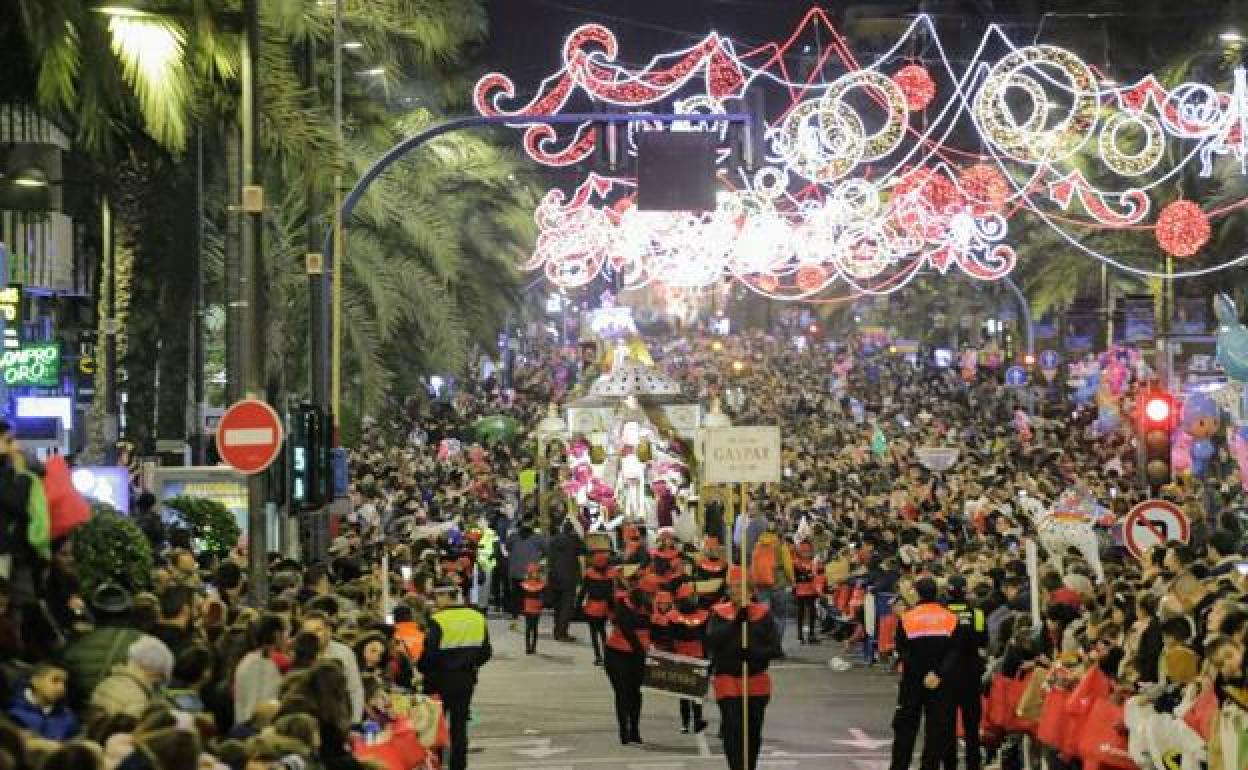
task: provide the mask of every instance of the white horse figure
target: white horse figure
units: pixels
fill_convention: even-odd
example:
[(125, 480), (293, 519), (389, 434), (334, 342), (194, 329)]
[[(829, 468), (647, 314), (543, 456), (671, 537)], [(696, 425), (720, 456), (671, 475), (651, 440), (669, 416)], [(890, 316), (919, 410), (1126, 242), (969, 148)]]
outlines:
[(1094, 529), (1098, 511), (1097, 502), (1086, 489), (1078, 486), (1066, 490), (1047, 511), (1038, 499), (1030, 497), (1023, 498), (1020, 503), (1023, 512), (1030, 517), (1038, 533), (1038, 540), (1049, 554), (1051, 561), (1055, 561), (1059, 569), (1064, 572), (1064, 556), (1069, 548), (1075, 548), (1096, 574), (1098, 583), (1104, 583), (1104, 573), (1099, 554), (1099, 542)]

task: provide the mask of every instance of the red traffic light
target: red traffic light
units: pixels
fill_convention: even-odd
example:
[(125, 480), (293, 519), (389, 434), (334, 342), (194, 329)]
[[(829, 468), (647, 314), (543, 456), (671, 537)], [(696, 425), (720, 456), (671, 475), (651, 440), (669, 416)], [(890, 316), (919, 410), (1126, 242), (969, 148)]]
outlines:
[(1147, 399), (1144, 409), (1144, 413), (1147, 419), (1155, 423), (1167, 422), (1170, 418), (1172, 409), (1168, 398), (1160, 396), (1154, 396)]

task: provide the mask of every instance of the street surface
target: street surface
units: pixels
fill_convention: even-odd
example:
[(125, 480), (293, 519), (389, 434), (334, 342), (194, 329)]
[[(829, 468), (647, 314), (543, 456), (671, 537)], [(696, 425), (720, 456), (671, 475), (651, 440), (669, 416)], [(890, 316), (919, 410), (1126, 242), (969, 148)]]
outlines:
[[(619, 745), (610, 689), (604, 670), (593, 665), (585, 626), (573, 626), (574, 644), (555, 643), (549, 636), (550, 616), (546, 616), (536, 656), (524, 655), (522, 633), (509, 631), (506, 621), (491, 619), (490, 630), (495, 656), (483, 670), (474, 701), (475, 723), (470, 729), (472, 747), (468, 766), (474, 770), (695, 770), (726, 767), (718, 739), (718, 711), (712, 700), (707, 702), (705, 716), (711, 724), (703, 737), (680, 734), (678, 699), (646, 691), (641, 730), (644, 746)], [(886, 770), (891, 730), (889, 722), (895, 700), (895, 676), (882, 670), (857, 667), (845, 673), (834, 672), (825, 664), (830, 657), (843, 654), (842, 644), (826, 641), (817, 647), (800, 647), (790, 635), (785, 644), (789, 657), (772, 665), (774, 694), (767, 714), (760, 768), (809, 769)]]

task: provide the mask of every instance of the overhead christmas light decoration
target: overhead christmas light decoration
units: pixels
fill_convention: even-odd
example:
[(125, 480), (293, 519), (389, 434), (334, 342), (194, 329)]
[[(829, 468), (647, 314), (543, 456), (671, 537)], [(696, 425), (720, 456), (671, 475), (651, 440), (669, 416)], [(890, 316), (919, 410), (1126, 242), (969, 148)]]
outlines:
[[(892, 49), (870, 66), (861, 65), (822, 9), (810, 10), (790, 39), (739, 52), (733, 41), (714, 32), (686, 49), (660, 54), (638, 69), (619, 65), (617, 37), (601, 24), (582, 25), (565, 40), (562, 68), (542, 81), (531, 101), (515, 106), (516, 85), (503, 73), (489, 73), (476, 84), (473, 101), (481, 114), (514, 117), (529, 157), (545, 166), (566, 167), (590, 160), (602, 135), (587, 124), (562, 129), (526, 121), (526, 116), (555, 114), (573, 106), (631, 111), (717, 114), (756, 89), (785, 94), (786, 102), (754, 129), (765, 139), (760, 169), (743, 168), (728, 124), (673, 124), (667, 130), (709, 131), (720, 141), (721, 190), (714, 210), (705, 212), (642, 212), (635, 208), (636, 181), (621, 170), (610, 177), (590, 172), (574, 190), (547, 192), (536, 213), (540, 235), (527, 265), (562, 288), (582, 288), (608, 272), (628, 288), (657, 284), (684, 293), (731, 278), (767, 297), (801, 300), (825, 295), (832, 286), (854, 295), (896, 292), (919, 274), (944, 274), (954, 269), (979, 280), (996, 280), (1010, 273), (1019, 259), (1009, 241), (1009, 221), (1020, 215), (1034, 216), (1083, 253), (1145, 277), (1159, 274), (1087, 247), (1086, 233), (1098, 229), (1152, 229), (1160, 248), (1172, 256), (1195, 257), (1210, 239), (1210, 223), (1246, 202), (1207, 211), (1195, 202), (1177, 200), (1171, 184), (1190, 163), (1206, 176), (1222, 161), (1248, 165), (1248, 85), (1238, 69), (1230, 93), (1199, 82), (1167, 88), (1153, 75), (1127, 85), (1097, 75), (1076, 53), (1049, 44), (1016, 46), (993, 24), (964, 68), (954, 69), (928, 16), (918, 16)], [(785, 56), (813, 34), (828, 42), (829, 54), (799, 80), (790, 75)], [(641, 122), (630, 124), (619, 145), (621, 154), (636, 155), (636, 133), (665, 128)], [(1174, 273), (1179, 278), (1222, 270), (1248, 259), (1247, 255)], [(917, 36), (933, 43), (934, 56), (922, 64), (906, 55)], [(973, 149), (958, 147), (950, 139), (968, 133), (978, 139)], [(1100, 189), (1088, 179), (1121, 178), (1119, 189)], [(1109, 173), (1085, 176), (1098, 163)]]

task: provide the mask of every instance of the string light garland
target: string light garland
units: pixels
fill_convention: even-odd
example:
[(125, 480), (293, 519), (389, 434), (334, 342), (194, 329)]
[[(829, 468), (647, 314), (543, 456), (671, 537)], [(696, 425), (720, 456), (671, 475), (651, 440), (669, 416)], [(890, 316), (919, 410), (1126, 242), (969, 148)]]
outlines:
[[(713, 33), (679, 51), (660, 54), (639, 68), (620, 65), (618, 40), (608, 28), (591, 23), (575, 29), (563, 46), (563, 67), (542, 81), (531, 99), (517, 106), (515, 84), (503, 73), (486, 74), (473, 91), (479, 113), (514, 117), (527, 154), (538, 163), (563, 168), (590, 158), (601, 135), (586, 125), (563, 128), (525, 122), (525, 116), (554, 114), (586, 99), (630, 111), (726, 113), (725, 103), (757, 89), (779, 89), (789, 99), (756, 130), (765, 146), (759, 170), (740, 170), (728, 124), (673, 124), (668, 130), (712, 131), (720, 143), (721, 189), (715, 210), (695, 213), (637, 211), (633, 178), (590, 175), (569, 194), (553, 189), (535, 211), (540, 234), (533, 255), (523, 266), (566, 288), (577, 288), (610, 272), (626, 287), (656, 285), (686, 294), (731, 278), (766, 297), (811, 300), (837, 286), (855, 296), (899, 291), (920, 273), (959, 271), (979, 281), (1007, 276), (1020, 258), (1009, 243), (1010, 220), (1021, 214), (1033, 216), (1089, 256), (1143, 276), (1158, 274), (1088, 248), (1082, 233), (1088, 228), (1152, 228), (1159, 245), (1173, 256), (1195, 256), (1210, 238), (1211, 220), (1239, 209), (1238, 203), (1205, 212), (1195, 201), (1173, 202), (1149, 225), (1151, 200), (1193, 164), (1206, 177), (1227, 160), (1248, 167), (1248, 86), (1240, 69), (1229, 94), (1201, 82), (1166, 88), (1152, 75), (1124, 87), (1098, 77), (1077, 54), (1053, 45), (1014, 46), (997, 26), (991, 24), (966, 66), (955, 71), (930, 18), (918, 15), (895, 45), (870, 66), (860, 65), (826, 14), (817, 8), (808, 12), (790, 39), (738, 53), (732, 40)], [(829, 43), (804, 79), (792, 80), (784, 56), (814, 25)], [(919, 36), (933, 45), (936, 70), (905, 55)], [(635, 155), (637, 133), (663, 127), (631, 123), (621, 150)], [(1248, 256), (1176, 273), (1177, 277), (1210, 273), (1248, 260)], [(973, 149), (953, 145), (969, 124), (979, 145)], [(1088, 179), (1122, 178), (1121, 188), (1097, 188)], [(1083, 169), (1098, 163), (1111, 175), (1085, 176)], [(995, 62), (987, 57), (998, 43), (1007, 49)]]

